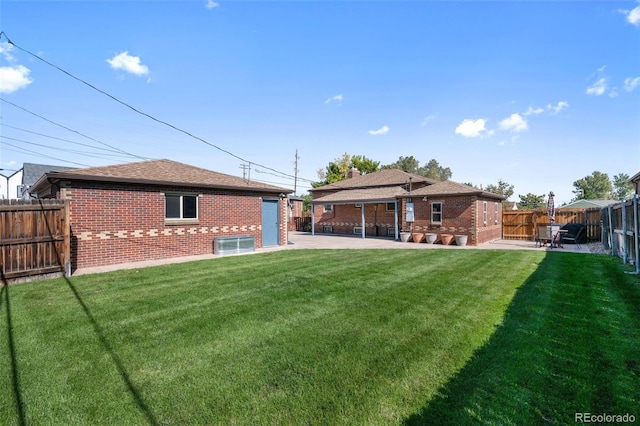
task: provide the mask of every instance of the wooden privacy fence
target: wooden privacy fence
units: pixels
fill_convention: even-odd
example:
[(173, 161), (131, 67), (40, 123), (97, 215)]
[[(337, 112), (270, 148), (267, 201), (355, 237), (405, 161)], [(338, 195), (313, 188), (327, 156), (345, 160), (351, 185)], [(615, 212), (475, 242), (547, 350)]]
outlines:
[(612, 255), (616, 255), (622, 258), (625, 263), (635, 264), (637, 273), (640, 273), (640, 222), (639, 199), (637, 194), (633, 199), (602, 209), (603, 235), (602, 241), (606, 249), (610, 250)]
[(70, 230), (68, 201), (60, 200), (0, 200), (0, 271), (2, 275), (2, 284), (27, 280), (34, 276), (65, 273), (70, 274)]
[[(544, 226), (549, 224), (549, 218), (546, 209), (535, 209), (533, 210), (503, 210), (503, 238), (515, 240), (531, 240), (535, 239), (537, 225)], [(575, 223), (585, 225), (586, 235), (588, 241), (600, 241), (601, 237), (601, 211), (598, 207), (588, 209), (556, 209), (555, 214), (555, 224), (562, 224)]]

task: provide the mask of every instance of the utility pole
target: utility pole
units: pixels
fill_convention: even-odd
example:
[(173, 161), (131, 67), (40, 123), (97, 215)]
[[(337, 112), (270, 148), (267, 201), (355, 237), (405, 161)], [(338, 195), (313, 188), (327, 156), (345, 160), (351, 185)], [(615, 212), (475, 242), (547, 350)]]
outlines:
[(297, 189), (298, 169), (298, 162), (299, 158), (298, 154), (298, 150), (296, 148), (294, 167), (294, 177), (295, 175), (294, 184), (294, 195), (297, 195)]
[(250, 180), (251, 163), (246, 164), (242, 163), (244, 164), (239, 165), (243, 172), (243, 179), (247, 180), (247, 173), (248, 175), (248, 180)]

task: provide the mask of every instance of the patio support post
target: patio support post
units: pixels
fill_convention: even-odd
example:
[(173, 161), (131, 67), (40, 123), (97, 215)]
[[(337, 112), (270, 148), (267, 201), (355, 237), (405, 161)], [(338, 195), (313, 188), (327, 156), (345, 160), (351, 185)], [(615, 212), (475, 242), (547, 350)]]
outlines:
[(361, 233), (363, 240), (365, 237), (365, 208), (366, 204), (362, 202), (361, 207), (361, 228), (362, 228)]
[(313, 237), (315, 234), (315, 217), (314, 213), (315, 209), (315, 206), (312, 202), (311, 209), (311, 232)]
[(398, 213), (398, 201), (396, 198), (394, 201), (394, 220), (395, 234), (395, 238), (396, 242), (399, 238), (399, 234)]

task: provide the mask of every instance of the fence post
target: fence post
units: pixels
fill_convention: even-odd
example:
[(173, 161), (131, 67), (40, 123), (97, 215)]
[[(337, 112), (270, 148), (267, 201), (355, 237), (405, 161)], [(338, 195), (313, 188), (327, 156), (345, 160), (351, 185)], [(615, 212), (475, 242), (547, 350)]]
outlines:
[(639, 195), (635, 194), (633, 201), (634, 228), (634, 234), (635, 258), (636, 274), (640, 274), (640, 249), (639, 244), (640, 240), (639, 229), (639, 219), (640, 221), (638, 210), (638, 201)]
[(611, 205), (607, 207), (608, 213), (608, 234), (609, 244), (612, 254), (613, 255), (617, 255), (617, 251), (615, 247), (614, 246), (615, 242), (613, 230), (613, 218), (612, 220), (613, 213), (613, 209)]
[(623, 250), (623, 263), (626, 264), (629, 258), (627, 238), (627, 224), (626, 203), (622, 201), (622, 220)]

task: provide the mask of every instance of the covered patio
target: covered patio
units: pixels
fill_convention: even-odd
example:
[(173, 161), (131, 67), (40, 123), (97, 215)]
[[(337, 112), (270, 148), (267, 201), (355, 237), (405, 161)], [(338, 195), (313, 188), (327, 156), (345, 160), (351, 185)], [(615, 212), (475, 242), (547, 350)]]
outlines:
[[(349, 189), (323, 196), (312, 201), (312, 235), (315, 235), (316, 218), (315, 215), (315, 206), (321, 205), (334, 207), (333, 206), (351, 205), (355, 208), (360, 207), (360, 212), (359, 225), (361, 238), (366, 238), (366, 227), (378, 227), (377, 216), (378, 206), (382, 205), (385, 206), (385, 211), (393, 211), (393, 218), (394, 240), (399, 240), (399, 197), (408, 192), (401, 186), (393, 186), (391, 187), (385, 187), (354, 189)], [(374, 217), (372, 222), (367, 223), (366, 218), (366, 205), (373, 205)]]

